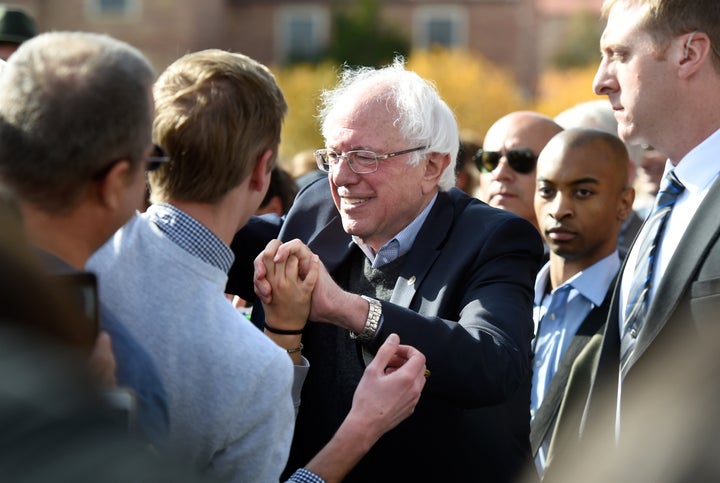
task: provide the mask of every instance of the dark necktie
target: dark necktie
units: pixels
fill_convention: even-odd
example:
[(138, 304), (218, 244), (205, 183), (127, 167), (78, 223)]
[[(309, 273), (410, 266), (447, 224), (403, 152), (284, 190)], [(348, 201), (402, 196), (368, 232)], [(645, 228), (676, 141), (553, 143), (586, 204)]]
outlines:
[(660, 190), (657, 195), (653, 209), (648, 218), (642, 235), (636, 242), (639, 246), (631, 287), (628, 293), (628, 299), (624, 316), (623, 331), (621, 343), (621, 366), (622, 374), (625, 375), (625, 367), (634, 346), (637, 336), (645, 321), (649, 304), (649, 297), (658, 246), (671, 211), (679, 195), (686, 189), (671, 170), (666, 176)]

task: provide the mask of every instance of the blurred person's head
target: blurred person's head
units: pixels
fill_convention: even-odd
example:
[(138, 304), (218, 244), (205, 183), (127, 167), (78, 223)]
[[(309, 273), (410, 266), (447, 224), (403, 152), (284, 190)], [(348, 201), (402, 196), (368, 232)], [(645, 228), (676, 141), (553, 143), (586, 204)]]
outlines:
[(638, 194), (644, 194), (654, 198), (659, 190), (665, 168), (667, 157), (651, 146), (649, 145), (642, 145), (642, 149), (635, 182), (635, 187)]
[(455, 186), (470, 195), (475, 196), (476, 192), (479, 187), (480, 183), (479, 173), (474, 162), (474, 156), (481, 147), (482, 143), (478, 136), (471, 132), (467, 131), (461, 131), (460, 145), (455, 170), (456, 177)]
[[(618, 123), (615, 117), (612, 105), (607, 99), (599, 99), (579, 103), (567, 109), (556, 116), (555, 121), (565, 129), (576, 128), (585, 128), (598, 129), (604, 131), (613, 135), (618, 136)], [(628, 174), (628, 180), (631, 185), (633, 184), (641, 161), (643, 150), (640, 146), (626, 143), (626, 146), (631, 163), (630, 164)]]
[(301, 189), (307, 185), (320, 178), (326, 178), (327, 174), (318, 168), (314, 150), (304, 150), (295, 154), (291, 160), (292, 170), (292, 176), (298, 188)]
[(534, 205), (542, 236), (551, 251), (551, 264), (561, 259), (565, 270), (573, 274), (606, 257), (616, 250), (618, 237), (622, 222), (631, 214), (634, 192), (627, 182), (629, 159), (625, 145), (617, 136), (595, 129), (575, 128), (561, 132), (550, 140), (540, 154), (537, 164), (537, 186), (534, 201)]
[(18, 48), (21, 44), (37, 35), (35, 23), (32, 17), (24, 10), (4, 5), (0, 5), (0, 59), (7, 60)]
[(318, 169), (314, 154), (314, 150), (310, 149), (297, 152), (291, 159), (291, 168), (292, 166), (291, 175), (296, 179), (306, 174)]
[(155, 73), (147, 60), (138, 50), (125, 43), (104, 35), (78, 32), (54, 32), (42, 34), (24, 43), (10, 59), (0, 79), (0, 176), (17, 193), (31, 241), (80, 269), (90, 254), (103, 243), (143, 204), (146, 160), (152, 152), (151, 132), (153, 109), (151, 88)]
[(154, 139), (167, 151), (170, 161), (149, 174), (152, 202), (188, 202), (212, 205), (220, 202), (242, 185), (248, 187), (252, 198), (242, 209), (238, 227), (243, 225), (255, 211), (263, 199), (270, 181), (270, 173), (276, 163), (282, 121), (287, 111), (285, 99), (272, 74), (267, 67), (244, 55), (215, 49), (189, 53), (175, 61), (160, 76), (155, 85), (156, 115), (153, 130)]
[(287, 214), (294, 201), (298, 188), (290, 174), (279, 166), (275, 166), (271, 174), (271, 180), (267, 192), (256, 213), (258, 215), (270, 213), (274, 213), (280, 216)]
[(517, 111), (502, 117), (491, 126), (485, 136), (482, 151), (476, 154), (476, 163), (481, 171), (480, 180), (481, 199), (492, 206), (510, 211), (526, 219), (538, 228), (533, 205), (535, 190), (535, 167), (538, 155), (550, 139), (563, 129), (555, 121), (547, 116), (532, 111)]
[(392, 65), (378, 69), (370, 68), (344, 69), (338, 86), (323, 93), (320, 117), (326, 149), (317, 151), (318, 165), (329, 171), (329, 182), (335, 204), (340, 213), (345, 231), (360, 238), (374, 250), (378, 250), (417, 217), (439, 191), (446, 191), (454, 186), (455, 178), (454, 170), (459, 144), (458, 128), (453, 113), (432, 85), (412, 71), (406, 70), (402, 59), (396, 59)]

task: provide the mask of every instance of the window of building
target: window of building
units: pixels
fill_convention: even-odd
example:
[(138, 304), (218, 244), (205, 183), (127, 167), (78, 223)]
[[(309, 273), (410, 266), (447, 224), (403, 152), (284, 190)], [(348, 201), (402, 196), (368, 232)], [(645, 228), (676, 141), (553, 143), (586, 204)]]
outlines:
[(287, 62), (298, 61), (308, 61), (317, 60), (323, 53), (328, 41), (329, 31), (329, 12), (324, 7), (302, 6), (295, 6), (280, 10), (277, 19), (277, 39), (278, 53), (277, 58)]
[(428, 48), (437, 45), (448, 47), (464, 47), (467, 42), (467, 16), (464, 8), (457, 6), (427, 6), (417, 8), (414, 19), (413, 42), (415, 47)]
[(90, 16), (97, 17), (120, 18), (134, 18), (138, 16), (141, 7), (140, 0), (85, 0), (86, 11)]

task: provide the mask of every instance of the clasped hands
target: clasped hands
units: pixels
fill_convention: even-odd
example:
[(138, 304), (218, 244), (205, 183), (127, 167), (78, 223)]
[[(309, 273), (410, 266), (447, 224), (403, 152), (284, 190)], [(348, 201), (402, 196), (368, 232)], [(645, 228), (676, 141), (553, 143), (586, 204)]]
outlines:
[[(318, 257), (300, 240), (296, 239), (285, 243), (273, 239), (254, 260), (254, 290), (263, 305), (267, 324), (276, 329), (296, 331), (304, 329), (307, 320), (331, 323), (356, 332), (361, 331), (368, 312), (368, 303), (358, 295), (346, 292), (336, 284)], [(421, 388), (425, 382), (425, 356), (413, 347), (399, 344), (399, 336), (388, 337), (395, 349), (378, 361), (382, 368), (373, 367), (373, 371), (389, 375), (403, 368), (402, 373), (395, 376), (399, 379), (406, 378), (405, 384)]]

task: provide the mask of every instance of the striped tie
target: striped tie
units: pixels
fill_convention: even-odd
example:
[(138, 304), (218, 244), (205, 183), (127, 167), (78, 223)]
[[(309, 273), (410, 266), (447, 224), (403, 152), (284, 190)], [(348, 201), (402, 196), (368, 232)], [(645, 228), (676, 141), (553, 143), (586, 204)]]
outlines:
[(621, 367), (623, 375), (625, 374), (625, 366), (636, 340), (645, 320), (649, 303), (649, 296), (658, 244), (661, 239), (663, 232), (671, 211), (679, 195), (686, 189), (671, 170), (666, 176), (662, 186), (656, 197), (655, 205), (647, 220), (641, 236), (636, 243), (639, 248), (631, 287), (628, 293), (628, 299), (624, 316), (623, 333), (621, 343)]

